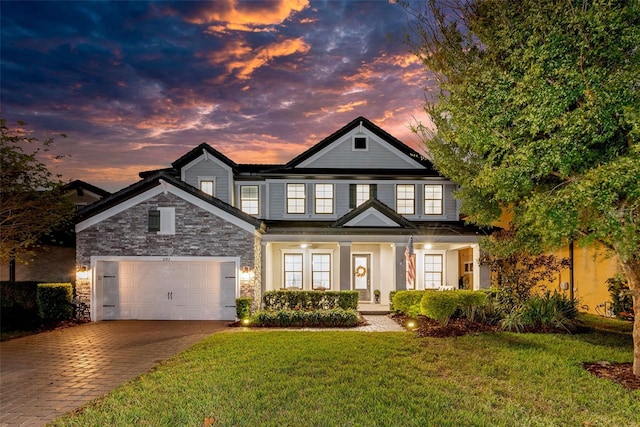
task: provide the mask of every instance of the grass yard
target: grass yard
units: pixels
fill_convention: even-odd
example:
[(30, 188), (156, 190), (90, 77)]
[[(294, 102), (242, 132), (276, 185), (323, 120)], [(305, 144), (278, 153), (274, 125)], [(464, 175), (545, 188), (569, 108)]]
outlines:
[(582, 368), (581, 362), (604, 360), (615, 362), (631, 361), (632, 347), (631, 336), (601, 332), (571, 335), (494, 333), (450, 338), (420, 338), (411, 333), (248, 331), (216, 334), (160, 366), (152, 372), (126, 384), (77, 413), (58, 419), (54, 426), (402, 426), (640, 426), (640, 390), (630, 391), (617, 384), (595, 377)]

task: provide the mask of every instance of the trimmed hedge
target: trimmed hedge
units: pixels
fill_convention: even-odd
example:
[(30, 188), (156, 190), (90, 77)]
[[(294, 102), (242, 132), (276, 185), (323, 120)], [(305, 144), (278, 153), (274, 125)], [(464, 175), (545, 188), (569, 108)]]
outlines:
[(31, 322), (38, 318), (37, 289), (38, 282), (29, 281), (19, 282), (2, 281), (0, 284), (0, 313), (3, 326), (10, 325), (19, 325)]
[(329, 310), (339, 308), (345, 310), (357, 310), (359, 294), (358, 291), (292, 291), (283, 290), (279, 291), (268, 291), (264, 293), (263, 299), (265, 310), (277, 311), (282, 310)]
[(244, 297), (236, 299), (236, 317), (239, 319), (246, 319), (251, 316), (251, 312), (252, 298), (247, 298)]
[(360, 321), (360, 316), (357, 310), (336, 308), (327, 310), (313, 310), (309, 311), (301, 310), (265, 310), (257, 313), (251, 317), (251, 323), (256, 326), (268, 327), (353, 327), (358, 325)]
[(432, 291), (414, 290), (401, 290), (396, 292), (392, 299), (394, 311), (403, 313), (409, 316), (414, 317), (420, 314), (420, 304), (423, 296), (426, 292), (430, 292)]
[(459, 308), (470, 320), (473, 320), (475, 307), (482, 305), (486, 300), (486, 295), (483, 291), (455, 290), (453, 291), (447, 291), (425, 292), (420, 303), (420, 309), (421, 313), (446, 325), (450, 319), (456, 312)]
[(73, 315), (72, 297), (73, 293), (73, 289), (71, 283), (41, 283), (37, 285), (37, 301), (39, 309), (39, 316), (46, 321), (53, 321), (71, 319)]

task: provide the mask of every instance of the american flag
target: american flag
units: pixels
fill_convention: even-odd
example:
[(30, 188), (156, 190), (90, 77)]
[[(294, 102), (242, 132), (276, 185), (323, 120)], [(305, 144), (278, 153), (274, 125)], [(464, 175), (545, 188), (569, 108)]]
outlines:
[(411, 235), (405, 251), (406, 269), (406, 281), (407, 289), (415, 289), (415, 280), (416, 276), (415, 257), (413, 239)]

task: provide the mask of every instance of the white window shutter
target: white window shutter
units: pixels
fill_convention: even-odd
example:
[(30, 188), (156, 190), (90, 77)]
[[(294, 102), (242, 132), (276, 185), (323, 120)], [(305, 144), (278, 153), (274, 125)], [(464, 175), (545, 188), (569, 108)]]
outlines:
[(160, 212), (160, 230), (157, 234), (170, 235), (175, 235), (175, 207), (159, 207), (158, 209)]

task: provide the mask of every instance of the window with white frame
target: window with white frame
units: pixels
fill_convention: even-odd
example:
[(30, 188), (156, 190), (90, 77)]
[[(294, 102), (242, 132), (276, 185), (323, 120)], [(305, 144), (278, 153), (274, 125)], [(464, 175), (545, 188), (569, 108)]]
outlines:
[(315, 214), (333, 214), (333, 184), (315, 184)]
[(244, 212), (251, 215), (259, 215), (259, 189), (257, 185), (244, 185), (240, 187), (240, 209)]
[(203, 179), (199, 181), (199, 184), (200, 190), (207, 194), (211, 196), (214, 196), (214, 190), (215, 186), (214, 184), (214, 180), (210, 179)]
[(396, 187), (396, 211), (398, 214), (411, 215), (415, 214), (415, 185), (411, 184), (398, 184)]
[(441, 215), (443, 212), (443, 185), (434, 185), (426, 184), (424, 187), (424, 213), (427, 215)]
[(305, 188), (305, 184), (287, 184), (287, 213), (292, 214), (305, 214), (305, 203), (306, 199)]
[(331, 276), (331, 256), (328, 254), (312, 254), (312, 285), (313, 289), (331, 289), (331, 284), (330, 278)]
[(360, 150), (365, 151), (368, 149), (367, 138), (366, 136), (355, 136), (353, 139), (353, 150)]
[(360, 205), (369, 200), (371, 196), (370, 190), (370, 185), (368, 184), (356, 184), (355, 190), (356, 194), (356, 207), (360, 206)]
[(426, 254), (424, 258), (424, 279), (425, 289), (432, 289), (441, 287), (443, 284), (443, 256), (439, 254)]
[(296, 288), (303, 289), (303, 254), (284, 254), (284, 288)]

